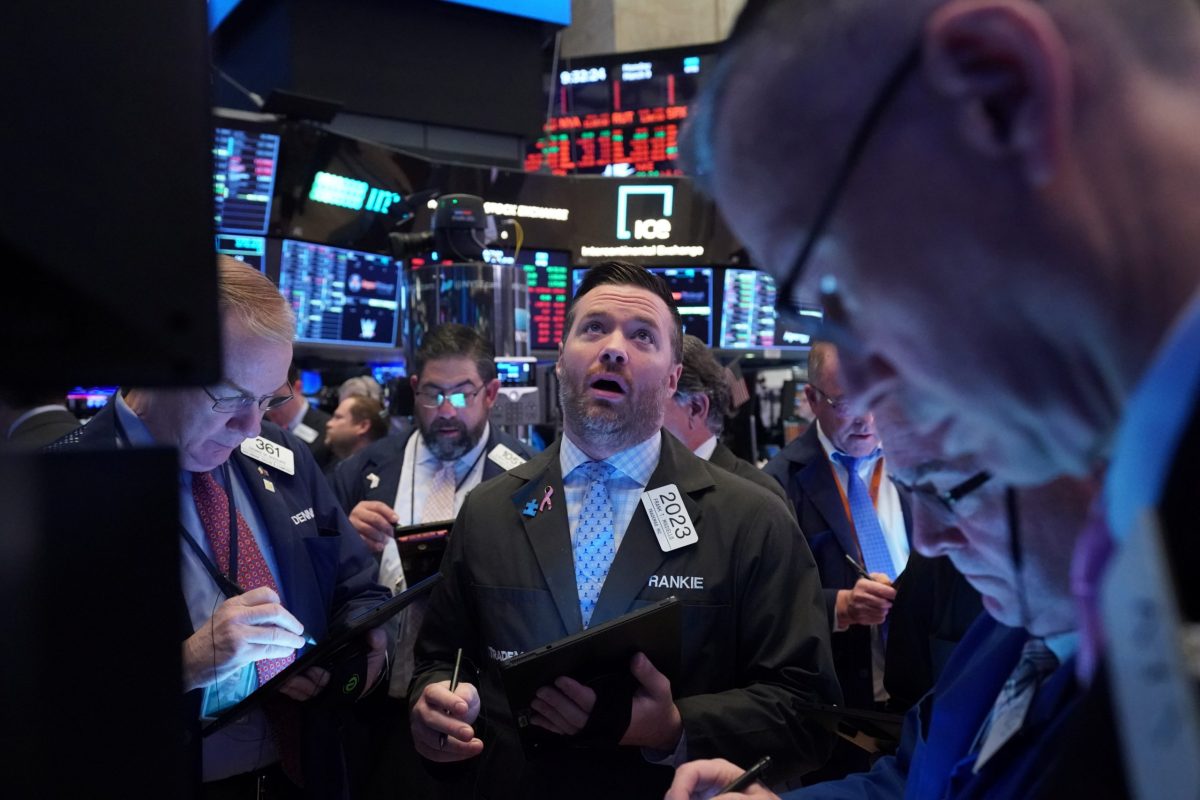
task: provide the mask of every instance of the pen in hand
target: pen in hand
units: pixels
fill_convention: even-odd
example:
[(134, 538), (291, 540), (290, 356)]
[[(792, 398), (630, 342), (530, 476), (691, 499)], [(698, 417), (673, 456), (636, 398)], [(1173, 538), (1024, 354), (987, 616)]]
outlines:
[(753, 783), (760, 778), (765, 771), (770, 766), (771, 760), (771, 756), (765, 756), (756, 763), (737, 778), (719, 790), (715, 796), (723, 795), (728, 793), (739, 792), (747, 788)]
[(863, 565), (862, 565), (851, 556), (848, 552), (845, 556), (846, 560), (860, 577), (869, 580), (873, 580)]
[[(451, 679), (450, 692), (453, 694), (458, 687), (463, 648), (459, 647), (457, 651)], [(447, 740), (447, 736), (444, 732), (439, 735), (439, 749), (443, 749)], [(446, 714), (450, 715), (451, 711), (446, 708)]]

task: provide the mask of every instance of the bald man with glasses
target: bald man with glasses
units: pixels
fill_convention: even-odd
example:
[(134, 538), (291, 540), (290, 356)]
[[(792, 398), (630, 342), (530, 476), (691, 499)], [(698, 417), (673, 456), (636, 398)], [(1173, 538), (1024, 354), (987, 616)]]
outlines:
[[(857, 412), (842, 388), (837, 348), (827, 342), (817, 342), (809, 355), (809, 382), (804, 390), (816, 422), (763, 467), (765, 472), (779, 482), (792, 502), (802, 531), (818, 565), (830, 629), (835, 666), (848, 708), (883, 709), (889, 697), (884, 683), (888, 615), (897, 596), (893, 584), (907, 565), (910, 549), (911, 514), (907, 494), (892, 483), (871, 412)], [(825, 779), (868, 768), (866, 752), (840, 741), (829, 764), (815, 776)]]

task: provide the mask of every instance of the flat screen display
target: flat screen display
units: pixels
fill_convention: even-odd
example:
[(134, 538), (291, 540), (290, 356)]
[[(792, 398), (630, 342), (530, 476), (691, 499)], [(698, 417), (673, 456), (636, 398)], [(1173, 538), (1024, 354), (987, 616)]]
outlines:
[[(646, 269), (666, 280), (682, 320), (684, 333), (696, 336), (711, 348), (713, 339), (713, 267), (664, 267), (654, 266)], [(572, 297), (579, 290), (587, 268), (578, 268), (573, 271)]]
[(274, 133), (253, 131), (217, 126), (214, 132), (214, 223), (218, 233), (266, 234), (270, 220), (280, 146), (280, 136)]
[(216, 239), (216, 253), (231, 256), (261, 271), (265, 270), (266, 256), (266, 237), (225, 234), (217, 234)]
[[(777, 291), (774, 279), (770, 274), (751, 269), (730, 268), (725, 270), (723, 283), (719, 345), (721, 349), (747, 350), (780, 349), (784, 350), (807, 349), (811, 346), (811, 330), (787, 327), (779, 319), (775, 310)], [(801, 313), (819, 322), (822, 311), (814, 306), (801, 309)]]
[(297, 321), (296, 342), (387, 348), (394, 347), (400, 304), (399, 267), (393, 257), (286, 239), (282, 242), (279, 282), (280, 291), (290, 302)]
[(570, 253), (562, 250), (522, 249), (514, 259), (514, 251), (509, 248), (484, 250), (483, 258), (490, 263), (514, 265), (524, 270), (529, 288), (530, 348), (536, 350), (555, 350), (562, 339), (566, 310), (570, 296), (569, 289)]

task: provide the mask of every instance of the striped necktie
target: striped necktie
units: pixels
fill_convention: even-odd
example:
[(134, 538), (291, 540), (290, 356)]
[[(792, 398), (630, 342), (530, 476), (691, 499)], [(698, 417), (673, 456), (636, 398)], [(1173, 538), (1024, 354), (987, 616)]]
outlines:
[(1040, 682), (1058, 666), (1058, 659), (1041, 638), (1031, 638), (1024, 646), (1019, 660), (1012, 674), (1003, 686), (989, 715), (976, 739), (978, 753), (973, 769), (977, 773), (991, 757), (1021, 729)]

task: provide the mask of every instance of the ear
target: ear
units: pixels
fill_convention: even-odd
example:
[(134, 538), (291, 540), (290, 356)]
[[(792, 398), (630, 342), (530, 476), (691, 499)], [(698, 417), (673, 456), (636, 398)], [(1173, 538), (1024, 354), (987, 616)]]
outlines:
[(419, 375), (412, 375), (409, 377), (411, 389), (416, 393), (419, 383)]
[(678, 389), (678, 382), (682, 372), (683, 367), (682, 363), (674, 365), (668, 375), (668, 382), (667, 387), (672, 394)]
[(484, 386), (484, 397), (485, 407), (490, 410), (496, 399), (501, 383), (499, 378), (494, 378)]
[(933, 91), (956, 106), (959, 131), (965, 143), (977, 153), (993, 158), (1015, 159), (1026, 181), (1037, 187), (1051, 180), (1060, 162), (1069, 126), (1071, 94), (1070, 51), (1053, 18), (1042, 8), (1029, 0), (951, 0), (932, 14), (923, 33), (924, 73)]
[(706, 425), (709, 410), (710, 400), (707, 394), (701, 393), (697, 393), (691, 397), (689, 405), (689, 426), (693, 420), (702, 425)]

